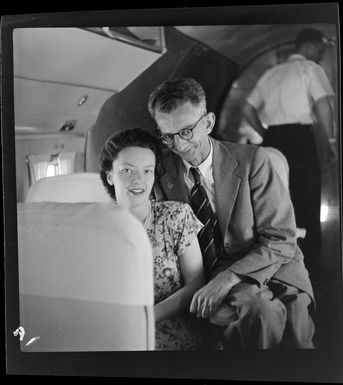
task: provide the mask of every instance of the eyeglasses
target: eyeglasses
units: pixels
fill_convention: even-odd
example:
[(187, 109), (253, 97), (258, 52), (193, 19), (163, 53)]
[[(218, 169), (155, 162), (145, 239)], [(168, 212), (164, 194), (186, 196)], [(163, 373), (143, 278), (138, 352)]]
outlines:
[(159, 136), (159, 140), (160, 140), (165, 144), (169, 146), (173, 145), (175, 141), (175, 136), (180, 136), (183, 140), (188, 140), (192, 139), (193, 135), (193, 131), (201, 120), (207, 115), (207, 112), (205, 112), (192, 126), (181, 129), (180, 131), (174, 134), (169, 133), (165, 134), (160, 134)]

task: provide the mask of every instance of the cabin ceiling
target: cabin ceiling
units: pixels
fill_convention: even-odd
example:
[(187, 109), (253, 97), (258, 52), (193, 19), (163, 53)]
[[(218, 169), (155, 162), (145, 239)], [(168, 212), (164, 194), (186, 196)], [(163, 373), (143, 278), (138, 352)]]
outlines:
[[(65, 128), (73, 127), (71, 134), (85, 134), (94, 125), (100, 109), (106, 100), (114, 94), (122, 90), (163, 55), (165, 51), (157, 52), (127, 43), (127, 39), (136, 35), (141, 40), (140, 44), (155, 44), (156, 27), (131, 27), (121, 29), (129, 35), (122, 35), (119, 40), (108, 38), (119, 31), (109, 28), (103, 36), (96, 30), (73, 28), (19, 28), (14, 30), (13, 40), (15, 123), (16, 134), (57, 133)], [(177, 30), (190, 38), (200, 42), (237, 63), (241, 70), (262, 54), (287, 44), (291, 44), (300, 30), (306, 27), (314, 27), (322, 30), (327, 37), (335, 43), (337, 34), (334, 24), (305, 24), (279, 25), (221, 25), (199, 26), (175, 26)]]
[(72, 130), (72, 134), (85, 134), (95, 122), (100, 109), (103, 104), (109, 97), (123, 89), (160, 57), (162, 53), (155, 52), (80, 28), (19, 28), (14, 30), (13, 39), (13, 56), (15, 119), (15, 126), (16, 134), (22, 134), (57, 133), (67, 127), (66, 131)]
[(322, 31), (328, 39), (336, 41), (336, 29), (334, 25), (330, 24), (282, 24), (278, 25), (220, 25), (198, 26), (175, 26), (179, 31), (192, 38), (203, 43), (212, 49), (238, 63), (240, 67), (246, 66), (249, 62), (264, 52), (282, 45), (292, 43), (301, 29), (311, 27), (316, 28)]

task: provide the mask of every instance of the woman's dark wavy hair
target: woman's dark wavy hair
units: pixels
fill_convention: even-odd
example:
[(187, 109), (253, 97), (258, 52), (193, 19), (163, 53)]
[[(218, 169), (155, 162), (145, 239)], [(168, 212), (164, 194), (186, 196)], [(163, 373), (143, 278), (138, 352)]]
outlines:
[[(124, 130), (109, 137), (104, 144), (100, 152), (98, 161), (100, 172), (100, 177), (105, 188), (114, 201), (116, 198), (114, 186), (109, 184), (107, 180), (107, 172), (112, 170), (113, 161), (118, 157), (119, 152), (128, 147), (138, 147), (150, 149), (155, 155), (156, 161), (156, 165), (160, 163), (162, 157), (161, 150), (161, 145), (157, 138), (144, 129), (138, 128), (134, 128), (132, 129)], [(155, 178), (156, 176), (156, 166), (155, 168)]]

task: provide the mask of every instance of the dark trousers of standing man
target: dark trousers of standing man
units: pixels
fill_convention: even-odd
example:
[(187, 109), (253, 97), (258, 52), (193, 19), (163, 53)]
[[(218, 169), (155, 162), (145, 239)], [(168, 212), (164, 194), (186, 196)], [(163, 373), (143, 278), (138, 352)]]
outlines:
[(294, 207), (297, 227), (306, 228), (306, 237), (300, 241), (299, 245), (303, 252), (305, 260), (305, 264), (311, 275), (315, 274), (319, 271), (319, 267), (321, 248), (321, 232), (320, 217), (321, 195), (321, 169), (314, 135), (310, 125), (293, 124), (270, 126), (267, 131), (262, 145), (266, 147), (274, 147), (281, 151), (287, 159), (289, 166), (290, 193)]

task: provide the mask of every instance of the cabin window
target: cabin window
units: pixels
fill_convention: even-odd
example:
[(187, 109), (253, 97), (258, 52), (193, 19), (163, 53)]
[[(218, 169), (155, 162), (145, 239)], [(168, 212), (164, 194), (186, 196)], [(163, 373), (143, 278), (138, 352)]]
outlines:
[(55, 176), (56, 174), (56, 164), (52, 164), (50, 163), (47, 168), (47, 177)]
[(75, 152), (65, 152), (63, 153), (59, 153), (57, 157), (57, 175), (63, 175), (70, 174), (74, 172), (75, 158)]
[(73, 173), (75, 168), (75, 152), (65, 152), (67, 153), (52, 154), (48, 154), (32, 155), (28, 156), (29, 175), (30, 185), (43, 178), (69, 174)]

